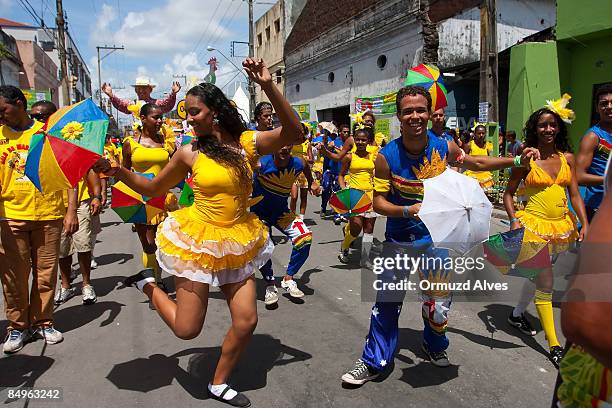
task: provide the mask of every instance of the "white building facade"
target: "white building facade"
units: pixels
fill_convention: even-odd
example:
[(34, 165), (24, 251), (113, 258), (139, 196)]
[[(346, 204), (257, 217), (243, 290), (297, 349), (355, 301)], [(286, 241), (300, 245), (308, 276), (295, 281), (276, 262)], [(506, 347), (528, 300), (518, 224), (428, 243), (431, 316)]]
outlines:
[[(348, 114), (356, 112), (355, 103), (357, 98), (379, 96), (379, 100), (401, 88), (405, 80), (407, 69), (420, 63), (423, 44), (422, 27), (418, 18), (419, 0), (384, 0), (363, 8), (361, 12), (312, 37), (298, 38), (301, 24), (311, 24), (307, 16), (309, 5), (305, 7), (290, 35), (285, 50), (286, 77), (285, 90), (287, 99), (297, 108), (308, 111), (311, 121), (335, 121), (339, 124), (349, 122)], [(444, 71), (454, 66), (479, 60), (480, 10), (476, 7), (470, 7), (447, 19), (438, 23), (439, 43), (439, 67)], [(521, 4), (516, 0), (497, 0), (499, 18), (498, 33), (499, 52), (529, 35), (554, 25), (555, 7), (553, 0), (534, 0), (528, 10), (517, 6)], [(399, 136), (399, 124), (394, 113), (376, 115), (382, 126), (381, 131), (386, 130), (391, 139)], [(319, 1), (319, 7), (326, 7), (327, 3)], [(350, 8), (352, 2), (348, 1), (345, 6)], [(535, 10), (537, 17), (530, 15)]]

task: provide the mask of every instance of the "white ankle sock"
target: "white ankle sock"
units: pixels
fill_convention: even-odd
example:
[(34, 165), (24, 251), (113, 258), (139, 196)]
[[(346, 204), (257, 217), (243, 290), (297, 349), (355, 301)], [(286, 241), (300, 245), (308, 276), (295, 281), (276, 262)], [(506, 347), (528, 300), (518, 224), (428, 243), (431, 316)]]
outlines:
[[(220, 384), (216, 385), (208, 384), (208, 388), (211, 393), (217, 397), (221, 397), (222, 392), (223, 392), (228, 385), (226, 384)], [(230, 388), (225, 394), (222, 398), (225, 400), (230, 400), (235, 397), (238, 393), (230, 387)]]
[(531, 281), (525, 279), (521, 292), (519, 301), (513, 310), (512, 317), (518, 317), (522, 315), (525, 311), (528, 306), (532, 301), (535, 294), (535, 284)]
[(140, 290), (142, 293), (144, 286), (148, 283), (155, 283), (155, 278), (153, 277), (147, 277), (135, 283), (135, 284), (139, 291)]

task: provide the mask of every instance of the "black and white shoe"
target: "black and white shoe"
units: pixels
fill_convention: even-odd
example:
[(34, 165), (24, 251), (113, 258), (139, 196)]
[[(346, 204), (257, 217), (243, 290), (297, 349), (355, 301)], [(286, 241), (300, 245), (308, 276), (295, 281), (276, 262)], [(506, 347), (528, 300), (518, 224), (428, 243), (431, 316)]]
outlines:
[(128, 277), (123, 282), (124, 285), (127, 286), (137, 287), (137, 282), (139, 282), (143, 280), (150, 280), (152, 279), (155, 283), (154, 272), (152, 269), (144, 269), (136, 274)]
[(374, 379), (379, 376), (379, 373), (373, 370), (366, 365), (363, 360), (359, 359), (351, 370), (342, 375), (341, 379), (345, 383), (356, 385), (362, 385), (366, 382)]
[(562, 347), (558, 346), (553, 346), (550, 350), (550, 359), (557, 369), (559, 368), (560, 364), (561, 361), (564, 355), (564, 351)]
[(426, 343), (422, 343), (422, 348), (423, 352), (427, 355), (432, 364), (438, 367), (446, 367), (450, 366), (450, 364), (446, 351), (442, 350), (443, 351), (435, 352), (431, 351)]
[(231, 388), (228, 384), (219, 397), (215, 395), (209, 390), (208, 392), (210, 397), (216, 400), (230, 405), (236, 407), (250, 407), (251, 403), (249, 399), (243, 394), (239, 392), (233, 398), (228, 400), (223, 398), (227, 392), (231, 390)]
[(511, 313), (508, 318), (508, 322), (511, 326), (515, 327), (524, 334), (530, 336), (536, 336), (536, 330), (534, 329), (526, 318), (524, 314), (519, 315), (521, 316), (516, 317)]

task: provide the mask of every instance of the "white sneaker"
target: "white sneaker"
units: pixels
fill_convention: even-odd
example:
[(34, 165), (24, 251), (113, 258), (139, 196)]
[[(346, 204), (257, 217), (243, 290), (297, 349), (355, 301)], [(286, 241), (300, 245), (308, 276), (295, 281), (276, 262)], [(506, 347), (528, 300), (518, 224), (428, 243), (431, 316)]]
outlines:
[(278, 302), (278, 291), (275, 285), (269, 285), (267, 287), (266, 285), (265, 299), (264, 301), (265, 305), (270, 305), (274, 304)]
[(96, 302), (97, 301), (97, 297), (93, 287), (90, 285), (84, 285), (82, 288), (82, 298), (83, 304), (92, 304)]
[(22, 349), (25, 342), (30, 338), (31, 334), (29, 328), (22, 331), (14, 329), (9, 331), (6, 337), (3, 347), (3, 351), (8, 354), (17, 352)]
[(282, 280), (281, 283), (281, 287), (287, 290), (291, 297), (296, 298), (300, 298), (304, 297), (304, 293), (297, 287), (297, 283), (292, 279), (288, 280)]
[(99, 266), (98, 265), (94, 258), (92, 257), (91, 263), (90, 266), (91, 269), (95, 269)]
[(56, 295), (54, 301), (55, 305), (59, 305), (64, 303), (76, 295), (76, 289), (75, 287), (71, 287), (67, 289), (64, 288), (60, 286), (59, 290), (56, 293)]
[(34, 332), (35, 337), (39, 338), (44, 339), (47, 344), (55, 344), (59, 343), (63, 341), (63, 337), (62, 333), (57, 330), (52, 326), (40, 327)]

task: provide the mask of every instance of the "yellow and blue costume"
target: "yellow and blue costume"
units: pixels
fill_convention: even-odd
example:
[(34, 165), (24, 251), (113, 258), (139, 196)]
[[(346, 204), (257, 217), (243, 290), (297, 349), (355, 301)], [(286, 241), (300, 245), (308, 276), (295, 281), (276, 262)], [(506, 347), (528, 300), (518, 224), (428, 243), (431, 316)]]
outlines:
[[(445, 171), (447, 165), (448, 145), (447, 140), (428, 134), (428, 143), (424, 153), (418, 156), (412, 156), (406, 151), (401, 138), (395, 139), (388, 143), (379, 153), (387, 160), (391, 175), (390, 180), (374, 178), (374, 191), (387, 194), (387, 199), (390, 203), (400, 206), (409, 206), (422, 201), (424, 192), (423, 179), (434, 177)], [(362, 360), (367, 366), (376, 371), (381, 371), (393, 360), (398, 338), (398, 323), (405, 291), (378, 291), (376, 302), (372, 309), (370, 328), (363, 351)], [(393, 258), (397, 255), (415, 254), (444, 259), (448, 257), (448, 250), (433, 248), (430, 233), (424, 223), (418, 219), (387, 217), (385, 236), (386, 242), (383, 248), (382, 258)], [(449, 341), (446, 335), (447, 324), (451, 301), (451, 294), (447, 291), (422, 291), (422, 316), (424, 324), (423, 342), (430, 352), (442, 352), (448, 348)], [(448, 282), (450, 271), (444, 268), (437, 270), (420, 267), (419, 277), (434, 282)], [(406, 270), (386, 269), (378, 277), (385, 282), (394, 282), (403, 280)]]
[[(302, 219), (288, 208), (288, 200), (291, 192), (291, 188), (294, 183), (303, 173), (304, 165), (302, 159), (295, 157), (290, 157), (289, 164), (283, 168), (278, 168), (274, 161), (274, 155), (266, 155), (261, 158), (253, 186), (253, 198), (262, 197), (260, 201), (251, 207), (251, 211), (259, 216), (261, 220), (271, 227), (274, 226), (291, 239), (293, 247), (289, 263), (287, 267), (287, 275), (294, 276), (304, 264), (309, 255), (312, 239), (312, 234)], [(268, 261), (261, 269), (264, 279), (269, 282), (274, 281), (272, 262)]]
[[(269, 238), (268, 228), (262, 223), (256, 215), (247, 211), (252, 188), (241, 183), (232, 170), (227, 168), (200, 152), (192, 168), (193, 180), (194, 204), (169, 214), (158, 228), (156, 242), (158, 247), (157, 258), (162, 269), (172, 275), (216, 286), (243, 281), (250, 276), (270, 259), (274, 247)], [(244, 131), (239, 139), (250, 168), (257, 158), (256, 145), (256, 132)]]
[[(291, 155), (304, 161), (304, 163), (307, 163), (308, 157), (308, 150), (311, 142), (307, 140), (303, 143), (292, 146)], [(300, 188), (304, 189), (308, 188), (308, 181), (302, 171), (297, 178), (295, 182)]]

